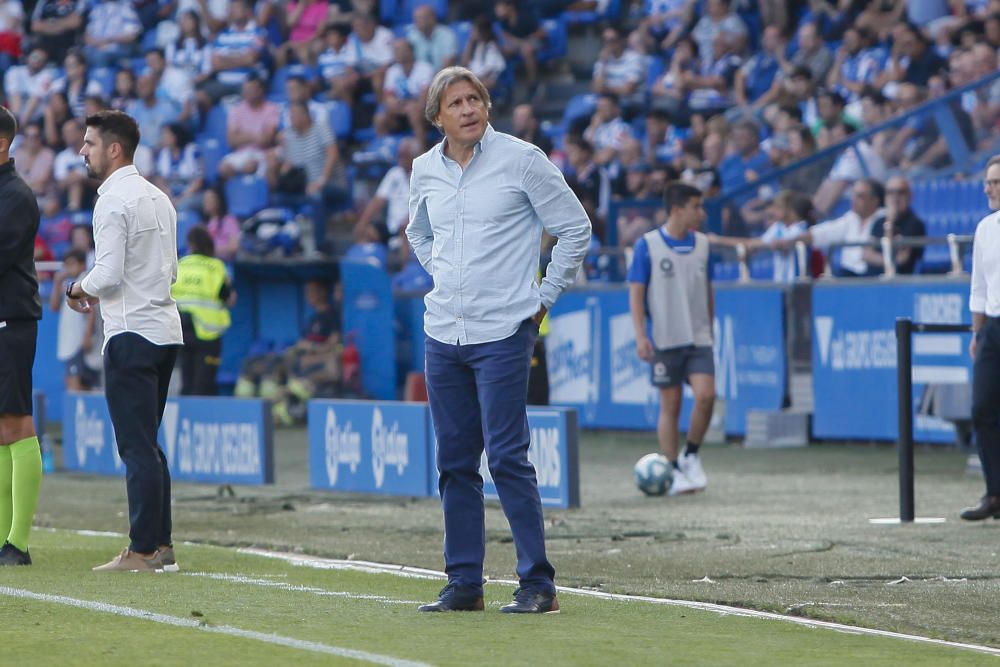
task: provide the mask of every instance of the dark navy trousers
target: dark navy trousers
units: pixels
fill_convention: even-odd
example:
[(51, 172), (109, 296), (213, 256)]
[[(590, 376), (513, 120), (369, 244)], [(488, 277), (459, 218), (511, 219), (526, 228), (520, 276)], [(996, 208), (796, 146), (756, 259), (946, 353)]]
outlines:
[(977, 333), (977, 347), (973, 370), (972, 419), (982, 468), (986, 483), (987, 495), (1000, 497), (1000, 408), (1000, 318), (988, 317)]
[(157, 436), (167, 400), (167, 390), (179, 347), (175, 345), (156, 345), (136, 333), (127, 332), (114, 335), (108, 342), (104, 357), (106, 398), (120, 457), (125, 465), (130, 528), (130, 550), (142, 553), (155, 552), (159, 546), (171, 545), (171, 482), (167, 460), (157, 441)]
[(527, 456), (530, 437), (526, 413), (526, 404), (530, 359), (538, 332), (536, 324), (527, 319), (512, 336), (499, 341), (467, 345), (447, 344), (428, 338), (425, 346), (427, 391), (438, 445), (437, 463), (445, 526), (444, 559), (449, 582), (481, 593), (485, 542), (483, 483), (479, 470), (483, 447), (504, 513), (511, 527), (517, 558), (517, 572), (521, 587), (554, 592), (554, 569), (546, 557), (543, 516), (535, 470)]

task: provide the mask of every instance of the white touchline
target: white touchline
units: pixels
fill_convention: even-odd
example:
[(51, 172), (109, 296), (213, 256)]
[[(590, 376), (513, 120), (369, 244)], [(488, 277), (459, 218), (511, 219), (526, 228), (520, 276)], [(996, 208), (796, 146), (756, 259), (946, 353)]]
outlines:
[[(809, 627), (827, 629), (850, 634), (875, 636), (970, 650), (993, 655), (1000, 656), (1000, 649), (987, 646), (942, 640), (915, 635), (854, 626), (819, 620), (703, 602), (606, 593), (600, 591), (558, 586), (558, 592), (624, 602), (640, 602), (689, 608), (729, 615), (787, 622)], [(445, 573), (402, 565), (378, 563), (366, 561), (348, 561), (285, 553), (253, 548), (242, 548), (237, 552), (286, 561), (294, 565), (322, 569), (338, 569), (390, 574), (407, 577), (430, 579), (441, 579), (446, 577)], [(516, 586), (516, 581), (492, 579), (488, 582)]]
[(287, 591), (311, 593), (320, 596), (341, 597), (350, 599), (369, 600), (378, 601), (390, 604), (419, 605), (421, 601), (393, 599), (385, 596), (373, 594), (355, 593), (344, 591), (333, 591), (310, 586), (291, 584), (284, 582), (252, 577), (222, 573), (196, 572), (182, 573), (182, 575), (240, 584), (244, 584), (269, 588), (275, 588)]
[(211, 633), (250, 639), (270, 644), (357, 660), (390, 667), (431, 667), (427, 664), (359, 650), (337, 647), (314, 642), (242, 629), (229, 626), (211, 626), (196, 620), (160, 614), (138, 609), (94, 601), (83, 600), (62, 596), (46, 594), (0, 586), (0, 596), (4, 596), (58, 604), (125, 617), (141, 619), (172, 626), (195, 629)]

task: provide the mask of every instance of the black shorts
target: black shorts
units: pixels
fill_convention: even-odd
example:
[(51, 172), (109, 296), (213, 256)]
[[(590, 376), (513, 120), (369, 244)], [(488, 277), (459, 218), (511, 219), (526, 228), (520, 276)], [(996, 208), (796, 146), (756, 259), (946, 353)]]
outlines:
[(0, 415), (32, 415), (32, 369), (36, 350), (37, 330), (37, 320), (13, 320), (0, 323)]
[(693, 374), (703, 374), (714, 375), (714, 363), (713, 348), (709, 346), (691, 346), (661, 350), (657, 350), (651, 365), (651, 381), (654, 386), (661, 387), (672, 387), (679, 386)]

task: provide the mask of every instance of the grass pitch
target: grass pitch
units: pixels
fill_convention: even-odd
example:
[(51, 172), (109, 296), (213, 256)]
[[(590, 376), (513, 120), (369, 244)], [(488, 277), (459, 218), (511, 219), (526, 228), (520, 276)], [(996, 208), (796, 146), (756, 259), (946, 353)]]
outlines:
[(973, 665), (997, 659), (964, 650), (794, 626), (784, 622), (728, 616), (705, 611), (562, 594), (563, 613), (553, 617), (507, 617), (497, 609), (511, 595), (511, 585), (487, 584), (490, 602), (485, 613), (418, 614), (416, 603), (433, 598), (442, 582), (345, 570), (315, 569), (222, 548), (190, 545), (178, 547), (180, 574), (100, 574), (87, 571), (121, 546), (122, 538), (82, 536), (67, 531), (39, 532), (35, 536), (36, 563), (33, 567), (0, 571), (0, 607), (5, 621), (4, 662), (9, 664), (94, 665), (139, 661), (151, 665), (201, 664), (222, 665), (275, 664), (293, 660), (295, 665), (368, 663), (373, 664), (499, 665), (531, 662), (556, 665), (653, 664), (860, 664)]
[[(651, 435), (587, 433), (581, 444), (582, 509), (546, 512), (549, 550), (560, 584), (612, 592), (712, 602), (1000, 648), (995, 612), (1000, 595), (999, 521), (963, 525), (956, 512), (982, 494), (982, 481), (964, 474), (965, 455), (942, 447), (917, 450), (917, 514), (948, 518), (942, 526), (870, 526), (868, 518), (895, 515), (898, 505), (895, 454), (891, 447), (821, 445), (799, 450), (764, 451), (717, 445), (703, 450), (710, 488), (703, 494), (678, 498), (645, 498), (633, 487), (631, 464), (655, 446)], [(35, 532), (31, 549), (37, 565), (28, 572), (0, 572), (0, 586), (136, 607), (185, 619), (195, 610), (212, 623), (435, 664), (509, 664), (527, 660), (566, 664), (665, 664), (783, 664), (995, 663), (996, 658), (970, 652), (801, 628), (785, 624), (668, 607), (565, 596), (562, 615), (532, 621), (502, 617), (495, 609), (510, 598), (511, 587), (488, 586), (490, 611), (481, 615), (426, 619), (409, 604), (377, 603), (189, 575), (194, 571), (282, 581), (334, 591), (362, 592), (414, 603), (433, 599), (442, 583), (369, 575), (345, 582), (343, 573), (313, 572), (216, 549), (183, 546), (181, 577), (95, 579), (88, 568), (111, 557), (124, 541)], [(175, 486), (175, 538), (209, 544), (260, 547), (441, 569), (441, 506), (431, 499), (381, 498), (311, 492), (308, 488), (304, 431), (277, 432), (277, 485), (266, 488), (236, 488), (234, 496), (209, 486)], [(328, 664), (341, 658), (178, 627), (170, 627), (45, 602), (0, 596), (2, 615), (15, 608), (13, 628), (35, 627), (36, 642), (8, 642), (9, 628), (0, 628), (0, 656), (11, 650), (38, 665), (67, 638), (63, 664), (107, 664), (104, 653), (132, 641), (155, 660), (204, 644), (215, 662), (264, 663), (277, 653)], [(59, 473), (44, 479), (38, 524), (63, 529), (127, 531), (123, 481)], [(487, 512), (487, 575), (512, 579), (515, 558), (503, 514), (492, 504)], [(158, 640), (179, 633), (184, 642)], [(820, 645), (802, 640), (823, 636)]]

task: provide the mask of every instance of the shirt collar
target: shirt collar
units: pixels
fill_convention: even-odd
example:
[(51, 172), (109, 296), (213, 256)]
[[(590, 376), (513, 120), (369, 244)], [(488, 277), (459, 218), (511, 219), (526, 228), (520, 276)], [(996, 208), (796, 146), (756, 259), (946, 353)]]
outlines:
[(5, 175), (5, 174), (14, 172), (14, 158), (9, 158), (7, 162), (0, 164), (0, 175)]
[(136, 168), (133, 164), (129, 164), (118, 169), (111, 174), (98, 188), (98, 195), (103, 195), (116, 185), (116, 183), (128, 176), (133, 175), (138, 175), (138, 172)]
[[(488, 121), (484, 134), (474, 147), (473, 157), (479, 154), (495, 140), (496, 136), (496, 132)], [(445, 149), (447, 137), (437, 144), (436, 150), (441, 157), (442, 161), (452, 160), (445, 154)]]

